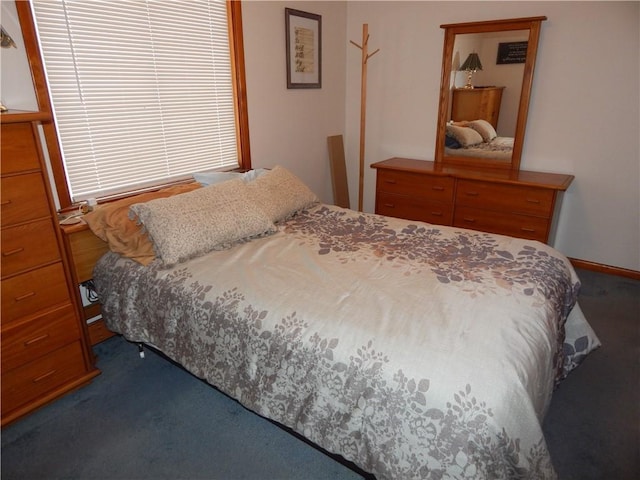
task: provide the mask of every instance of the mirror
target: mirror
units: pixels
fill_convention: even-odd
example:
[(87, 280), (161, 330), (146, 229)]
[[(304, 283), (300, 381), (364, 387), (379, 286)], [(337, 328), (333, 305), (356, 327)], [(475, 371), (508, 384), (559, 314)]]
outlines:
[(524, 18), (440, 25), (445, 31), (435, 157), (436, 164), (461, 165), (519, 170), (541, 23), (547, 18), (542, 16)]

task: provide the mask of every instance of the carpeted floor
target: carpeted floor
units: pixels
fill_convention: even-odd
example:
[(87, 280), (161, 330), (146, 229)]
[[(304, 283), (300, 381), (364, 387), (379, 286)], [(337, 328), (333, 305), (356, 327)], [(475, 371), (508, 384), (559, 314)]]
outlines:
[[(155, 353), (147, 351), (147, 358), (139, 360), (135, 346), (115, 337), (97, 346), (98, 366), (103, 372), (92, 383), (2, 430), (2, 480), (30, 479), (333, 479), (362, 478), (359, 474), (270, 422), (248, 411), (235, 402)], [(556, 391), (544, 427), (550, 450), (561, 480), (622, 480), (639, 478), (640, 384), (640, 281), (581, 270), (579, 274), (583, 282), (580, 300), (581, 307), (603, 343)]]
[(583, 270), (578, 270), (582, 285), (579, 300), (582, 310), (604, 345), (587, 357), (582, 365), (568, 376), (555, 392), (543, 426), (553, 461), (561, 480), (635, 480), (640, 478), (640, 281)]

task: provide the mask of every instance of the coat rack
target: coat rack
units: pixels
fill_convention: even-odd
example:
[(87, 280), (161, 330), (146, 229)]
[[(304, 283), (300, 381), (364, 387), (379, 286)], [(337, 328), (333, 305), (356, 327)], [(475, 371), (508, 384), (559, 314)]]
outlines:
[(381, 49), (377, 49), (372, 53), (368, 54), (368, 42), (369, 38), (368, 29), (368, 24), (363, 24), (362, 45), (350, 40), (350, 42), (362, 51), (362, 63), (361, 86), (361, 105), (360, 128), (360, 142), (359, 175), (359, 185), (358, 208), (359, 212), (363, 210), (363, 195), (364, 173), (365, 135), (366, 113), (366, 95), (367, 73), (367, 60)]

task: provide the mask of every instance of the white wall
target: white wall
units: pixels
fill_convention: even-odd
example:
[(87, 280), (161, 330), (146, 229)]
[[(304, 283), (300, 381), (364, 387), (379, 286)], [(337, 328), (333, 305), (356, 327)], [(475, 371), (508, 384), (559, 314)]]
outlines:
[[(243, 1), (243, 12), (252, 157), (255, 168), (283, 164), (303, 179), (324, 201), (331, 202), (332, 196), (326, 136), (344, 133), (352, 205), (357, 206), (360, 110), (360, 51), (348, 41), (362, 42), (362, 23), (369, 24), (370, 51), (381, 48), (368, 64), (365, 200), (365, 211), (373, 211), (375, 192), (375, 171), (367, 165), (393, 156), (432, 159), (435, 145), (443, 34), (439, 24), (543, 15), (549, 17), (543, 24), (522, 164), (524, 169), (574, 174), (576, 179), (565, 195), (555, 246), (569, 257), (640, 271), (640, 47), (639, 42), (640, 2), (379, 2), (375, 1), (327, 2)], [(286, 90), (284, 15), (285, 6), (322, 15), (323, 53), (323, 88), (316, 90)], [(12, 108), (29, 108), (28, 72), (24, 72), (23, 49), (2, 50), (2, 99)], [(2, 0), (2, 22), (16, 38), (14, 2)]]
[(14, 41), (17, 48), (0, 48), (0, 97), (4, 105), (13, 110), (25, 110), (30, 111), (37, 110), (37, 102), (34, 90), (31, 86), (31, 77), (29, 65), (25, 52), (23, 40), (15, 3), (12, 1), (0, 0), (0, 16), (1, 24)]
[[(395, 156), (432, 160), (434, 152), (443, 36), (440, 24), (544, 15), (549, 19), (543, 23), (522, 162), (522, 169), (574, 174), (576, 179), (564, 196), (554, 247), (571, 257), (640, 271), (640, 155), (639, 34), (640, 2), (366, 2), (354, 1), (347, 4), (347, 39), (359, 40), (363, 22), (368, 24), (371, 48), (381, 48), (380, 52), (370, 60), (368, 69), (366, 165)], [(345, 145), (352, 198), (357, 187), (360, 99), (360, 52), (354, 47), (347, 47), (347, 92)], [(365, 168), (365, 211), (374, 211), (375, 170)]]
[[(345, 133), (345, 62), (346, 4), (342, 2), (323, 2), (301, 1), (295, 2), (249, 1), (242, 4), (243, 23), (252, 164), (254, 168), (269, 167), (279, 164), (289, 169), (298, 176), (325, 202), (333, 202), (327, 141), (328, 136)], [(286, 75), (285, 24), (285, 7), (322, 15), (322, 89), (287, 89)]]

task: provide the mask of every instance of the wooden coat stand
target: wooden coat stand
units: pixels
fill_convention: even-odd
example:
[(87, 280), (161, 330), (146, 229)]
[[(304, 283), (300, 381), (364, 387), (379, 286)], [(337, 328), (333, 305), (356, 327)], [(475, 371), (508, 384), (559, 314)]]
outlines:
[(364, 174), (365, 139), (366, 111), (366, 95), (367, 73), (367, 60), (381, 49), (377, 49), (372, 53), (368, 54), (368, 42), (369, 38), (368, 29), (368, 24), (363, 24), (362, 45), (352, 41), (349, 42), (362, 50), (362, 63), (361, 86), (361, 105), (360, 128), (360, 146), (359, 169), (359, 185), (358, 208), (359, 212), (363, 210), (363, 196)]

